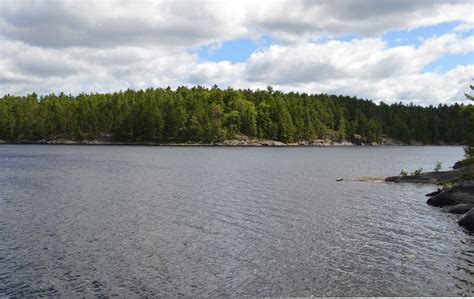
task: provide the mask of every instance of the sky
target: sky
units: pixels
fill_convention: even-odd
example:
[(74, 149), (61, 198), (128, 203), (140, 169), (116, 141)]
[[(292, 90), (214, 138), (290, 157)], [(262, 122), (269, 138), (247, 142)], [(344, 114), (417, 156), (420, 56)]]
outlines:
[(466, 103), (464, 95), (474, 81), (474, 0), (368, 0), (208, 1), (106, 0), (0, 0), (0, 96), (7, 94), (22, 95), (34, 92), (41, 94), (57, 93), (78, 94), (84, 92), (111, 92), (120, 90), (201, 85), (238, 88), (264, 89), (270, 85), (276, 90), (315, 93), (340, 94), (389, 103), (397, 102), (427, 105)]

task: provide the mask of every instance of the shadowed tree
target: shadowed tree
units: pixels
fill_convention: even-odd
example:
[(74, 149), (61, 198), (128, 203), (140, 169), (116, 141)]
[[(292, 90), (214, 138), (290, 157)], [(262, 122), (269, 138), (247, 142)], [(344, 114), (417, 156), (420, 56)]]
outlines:
[[(465, 153), (467, 158), (472, 159), (474, 158), (474, 107), (471, 105), (465, 108), (465, 109), (467, 116), (466, 142)], [(466, 93), (465, 95), (467, 99), (474, 101), (474, 96), (471, 95)], [(470, 89), (474, 91), (474, 86), (470, 84)]]

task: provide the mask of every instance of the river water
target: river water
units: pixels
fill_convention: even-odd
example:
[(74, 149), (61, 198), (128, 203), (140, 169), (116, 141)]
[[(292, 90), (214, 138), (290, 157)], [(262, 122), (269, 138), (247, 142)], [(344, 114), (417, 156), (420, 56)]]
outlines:
[(457, 217), (427, 205), (424, 195), (436, 187), (406, 184), (354, 182), (347, 179), (364, 175), (394, 175), (405, 169), (412, 171), (417, 168), (432, 169), (439, 160), (445, 169), (462, 157), (462, 147), (436, 147), (244, 148), (209, 147), (97, 146), (0, 145), (0, 295), (7, 296), (171, 296), (365, 296), (474, 295), (474, 237), (456, 224)]

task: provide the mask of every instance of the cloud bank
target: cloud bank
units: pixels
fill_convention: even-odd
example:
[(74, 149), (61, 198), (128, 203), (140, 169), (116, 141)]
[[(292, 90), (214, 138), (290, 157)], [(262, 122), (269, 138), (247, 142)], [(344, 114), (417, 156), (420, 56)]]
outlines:
[[(474, 48), (474, 37), (469, 33), (473, 26), (473, 5), (471, 1), (379, 1), (373, 0), (355, 1), (285, 1), (257, 3), (253, 1), (114, 1), (49, 1), (5, 0), (0, 3), (0, 94), (49, 93), (63, 91), (69, 93), (115, 91), (119, 89), (176, 86), (184, 84), (244, 88), (264, 88), (269, 84), (280, 90), (344, 94), (389, 102), (402, 101), (423, 104), (451, 103), (464, 100), (463, 96), (474, 74), (474, 64), (457, 65), (445, 72), (423, 70), (431, 63), (447, 55), (472, 55)], [(243, 63), (233, 63), (226, 61), (203, 61), (193, 49), (241, 38), (258, 40), (264, 36), (270, 36), (274, 42), (269, 46), (256, 49)], [(391, 30), (408, 30), (447, 22), (457, 22), (457, 26), (450, 32), (430, 37), (415, 45), (390, 46), (380, 35)], [(357, 38), (341, 42), (337, 36), (356, 34)]]

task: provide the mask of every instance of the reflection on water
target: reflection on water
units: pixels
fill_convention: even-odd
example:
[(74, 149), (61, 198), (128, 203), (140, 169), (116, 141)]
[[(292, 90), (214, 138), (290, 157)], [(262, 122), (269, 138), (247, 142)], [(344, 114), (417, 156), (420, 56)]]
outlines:
[(425, 204), (424, 194), (432, 190), (433, 186), (423, 186), (336, 181), (339, 177), (348, 178), (363, 175), (390, 175), (399, 173), (401, 169), (432, 168), (438, 160), (449, 166), (462, 156), (461, 147), (281, 148), (204, 148), (117, 146), (63, 146), (1, 145), (0, 150), (0, 295), (13, 296), (65, 295), (80, 296), (120, 295), (127, 296), (227, 296), (231, 295), (282, 296), (336, 296), (473, 295), (474, 238), (456, 224), (457, 218)]

